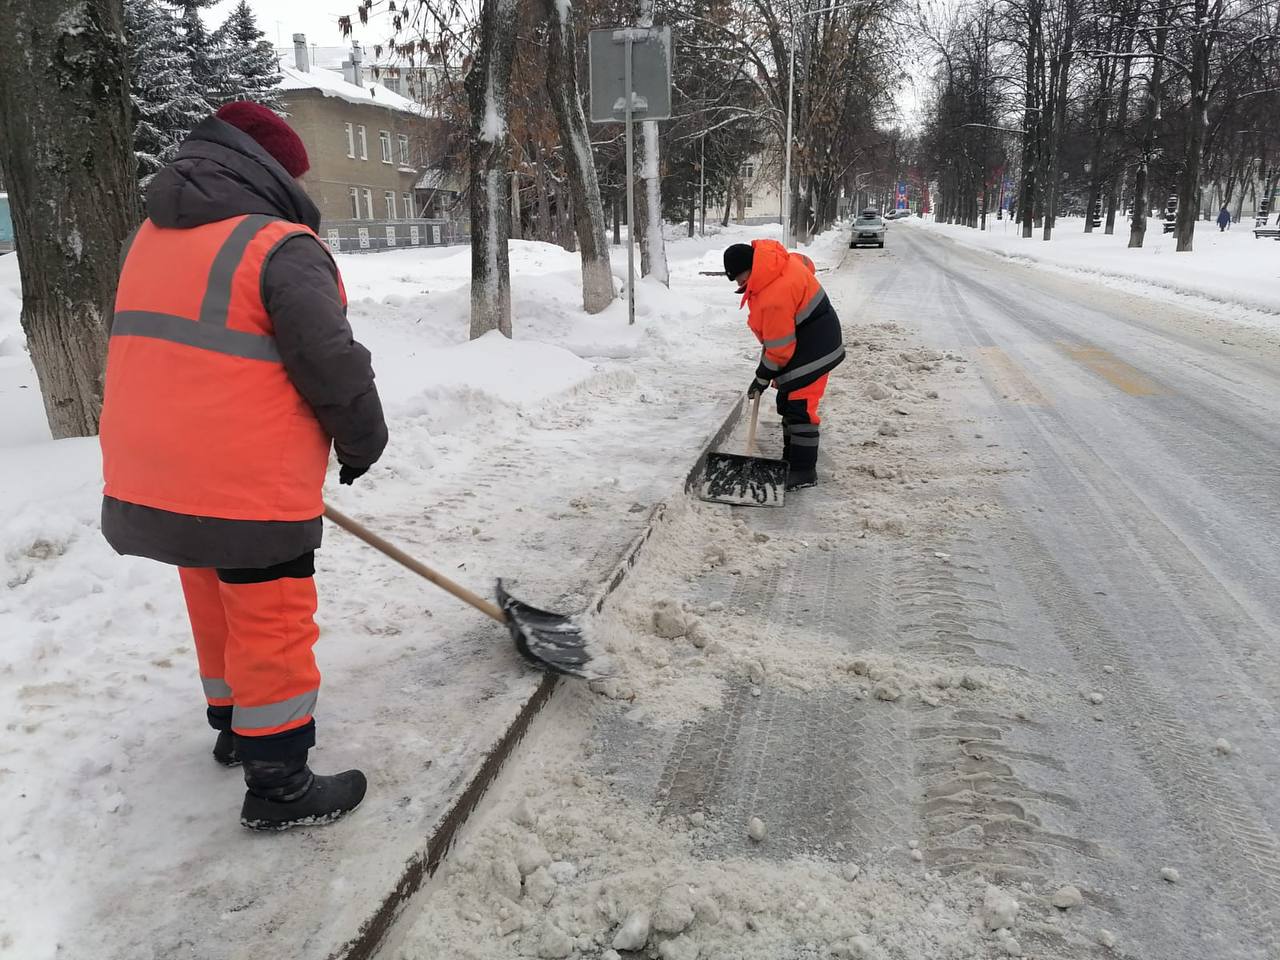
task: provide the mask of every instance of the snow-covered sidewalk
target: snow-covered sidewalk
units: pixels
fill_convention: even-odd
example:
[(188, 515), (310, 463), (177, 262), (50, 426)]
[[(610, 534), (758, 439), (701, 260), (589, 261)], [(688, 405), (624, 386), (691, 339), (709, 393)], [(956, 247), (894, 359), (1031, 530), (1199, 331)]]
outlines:
[(1221, 233), (1214, 223), (1197, 222), (1193, 252), (1178, 254), (1173, 236), (1162, 234), (1159, 220), (1150, 221), (1143, 248), (1128, 249), (1128, 224), (1118, 221), (1115, 234), (1108, 236), (1100, 229), (1086, 235), (1083, 218), (1063, 218), (1056, 224), (1051, 241), (1043, 241), (1039, 230), (1029, 239), (1022, 238), (1018, 224), (989, 218), (987, 231), (913, 218), (893, 222), (892, 229), (924, 229), (996, 255), (1057, 270), (1138, 292), (1188, 296), (1216, 302), (1242, 322), (1280, 327), (1280, 319), (1267, 315), (1280, 314), (1280, 242), (1253, 238), (1251, 218)]
[[(358, 814), (332, 829), (272, 839), (246, 835), (235, 820), (243, 787), (238, 774), (215, 767), (175, 572), (155, 563), (116, 557), (98, 535), (99, 461), (95, 440), (49, 441), (18, 324), (14, 257), (0, 258), (0, 476), (0, 715), (7, 735), (0, 749), (0, 849), (9, 868), (0, 880), (0, 953), (21, 957), (232, 957), (262, 949), (292, 956), (322, 956), (355, 935), (539, 683), (485, 620), (335, 531), (329, 531), (319, 561), (322, 689), (315, 767), (323, 772), (359, 764), (371, 777), (371, 794)], [(512, 244), (516, 339), (466, 340), (468, 250), (457, 248), (342, 257), (354, 328), (373, 353), (393, 435), (386, 459), (353, 488), (327, 490), (335, 504), (481, 591), (498, 576), (512, 578), (530, 601), (571, 608), (585, 602), (659, 502), (671, 494), (749, 375), (756, 351), (728, 283), (697, 271), (717, 268), (724, 243), (768, 232), (759, 228), (671, 243), (672, 289), (642, 284), (635, 328), (627, 328), (624, 302), (593, 318), (580, 311), (577, 256), (545, 244)], [(820, 263), (839, 257), (842, 235), (835, 230), (810, 250)]]

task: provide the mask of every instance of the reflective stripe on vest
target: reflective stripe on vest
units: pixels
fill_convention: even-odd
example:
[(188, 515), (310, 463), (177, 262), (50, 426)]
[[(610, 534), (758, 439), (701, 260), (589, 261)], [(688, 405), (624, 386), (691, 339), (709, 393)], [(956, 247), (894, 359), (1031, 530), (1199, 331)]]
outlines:
[[(135, 310), (116, 311), (110, 335), (148, 337), (246, 359), (280, 362), (280, 356), (273, 337), (228, 329), (232, 283), (250, 242), (263, 228), (279, 219), (263, 215), (248, 215), (234, 227), (215, 255), (209, 274), (207, 287), (195, 320), (167, 313)], [(137, 235), (137, 231), (128, 241), (131, 249)]]
[(789, 371), (775, 379), (776, 385), (780, 388), (789, 383), (823, 369), (835, 365), (844, 355), (846, 348), (842, 345), (835, 350), (823, 357)]
[(797, 326), (801, 324), (810, 317), (826, 298), (825, 290), (819, 285), (817, 291), (803, 307), (797, 312), (795, 321)]

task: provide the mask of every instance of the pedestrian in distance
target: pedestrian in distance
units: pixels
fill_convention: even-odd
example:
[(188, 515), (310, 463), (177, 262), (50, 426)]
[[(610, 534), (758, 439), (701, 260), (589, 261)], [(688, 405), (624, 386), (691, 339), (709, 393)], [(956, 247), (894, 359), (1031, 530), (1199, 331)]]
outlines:
[(1227, 206), (1223, 205), (1217, 217), (1217, 223), (1220, 229), (1220, 232), (1224, 232), (1230, 226), (1232, 219)]
[(752, 400), (772, 385), (777, 389), (777, 409), (784, 426), (783, 458), (790, 464), (786, 490), (816, 486), (821, 420), (817, 409), (827, 386), (829, 372), (845, 358), (840, 322), (831, 301), (818, 281), (813, 260), (802, 254), (788, 251), (776, 240), (763, 239), (747, 244), (732, 244), (723, 253), (725, 272), (748, 308), (748, 326), (762, 346), (762, 354), (747, 391)]
[(251, 830), (269, 830), (332, 822), (357, 807), (366, 792), (366, 777), (357, 769), (326, 777), (312, 773), (306, 758), (315, 741), (314, 709), (321, 680), (312, 648), (318, 638), (314, 556), (322, 535), (322, 489), (332, 447), (340, 464), (339, 482), (350, 485), (380, 458), (388, 438), (369, 352), (352, 337), (342, 279), (329, 251), (316, 234), (321, 214), (297, 181), (310, 167), (304, 144), (279, 115), (257, 104), (227, 104), (193, 130), (170, 165), (156, 175), (146, 190), (146, 218), (125, 247), (110, 337), (100, 434), (104, 469), (103, 535), (116, 551), (177, 566), (190, 620), (210, 724), (217, 734), (212, 756), (225, 767), (242, 764), (246, 789), (240, 821)]

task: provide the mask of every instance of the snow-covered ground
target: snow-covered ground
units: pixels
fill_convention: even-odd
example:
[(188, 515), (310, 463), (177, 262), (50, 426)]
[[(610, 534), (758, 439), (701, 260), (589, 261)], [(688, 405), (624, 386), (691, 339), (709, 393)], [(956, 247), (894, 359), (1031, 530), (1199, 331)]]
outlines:
[[(239, 776), (215, 768), (175, 571), (149, 561), (116, 557), (99, 535), (100, 467), (96, 440), (50, 441), (20, 326), (16, 257), (0, 257), (0, 709), (0, 807), (7, 812), (0, 827), (0, 954), (31, 960), (92, 948), (103, 957), (163, 956), (196, 938), (199, 956), (231, 956), (267, 931), (326, 942), (351, 934), (371, 896), (380, 895), (406, 853), (394, 847), (422, 837), (533, 684), (475, 615), (331, 531), (319, 558), (322, 690), (316, 767), (325, 771), (358, 762), (371, 774), (372, 790), (360, 815), (324, 834), (262, 845), (238, 828)], [(671, 242), (672, 288), (640, 284), (635, 327), (627, 328), (625, 301), (592, 318), (580, 309), (578, 257), (551, 245), (512, 243), (515, 339), (467, 340), (469, 251), (462, 247), (340, 257), (357, 335), (373, 353), (393, 437), (384, 461), (352, 488), (327, 489), (335, 503), (481, 589), (497, 575), (515, 576), (531, 601), (581, 600), (654, 504), (669, 495), (751, 371), (756, 351), (729, 283), (697, 272), (718, 268), (723, 245), (770, 232), (760, 227)], [(288, 875), (308, 888), (316, 909), (299, 911), (272, 878)], [(821, 265), (842, 253), (842, 233), (834, 230), (809, 250)], [(236, 922), (215, 934), (208, 927), (232, 915)], [(614, 251), (615, 273), (625, 271), (625, 251)]]
[(987, 231), (915, 218), (894, 222), (890, 229), (926, 229), (1000, 256), (1064, 271), (1112, 286), (1207, 299), (1224, 305), (1238, 321), (1273, 327), (1280, 326), (1280, 307), (1280, 241), (1253, 238), (1251, 219), (1220, 233), (1215, 223), (1197, 222), (1192, 253), (1177, 253), (1174, 236), (1162, 234), (1160, 221), (1150, 221), (1142, 248), (1128, 249), (1128, 225), (1118, 221), (1115, 234), (1108, 236), (1101, 229), (1086, 235), (1082, 218), (1062, 218), (1055, 227), (1051, 241), (1042, 241), (1040, 231), (1024, 240), (1017, 224), (1005, 220), (989, 220)]

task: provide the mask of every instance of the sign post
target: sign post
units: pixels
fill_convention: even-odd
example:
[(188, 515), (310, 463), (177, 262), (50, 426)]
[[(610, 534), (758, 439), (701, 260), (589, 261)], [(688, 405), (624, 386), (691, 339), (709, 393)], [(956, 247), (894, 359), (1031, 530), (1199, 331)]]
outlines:
[(590, 120), (599, 123), (622, 121), (625, 125), (628, 237), (628, 324), (635, 324), (635, 274), (634, 261), (635, 215), (633, 152), (633, 122), (668, 119), (671, 115), (671, 39), (669, 27), (626, 27), (592, 30), (589, 35)]

